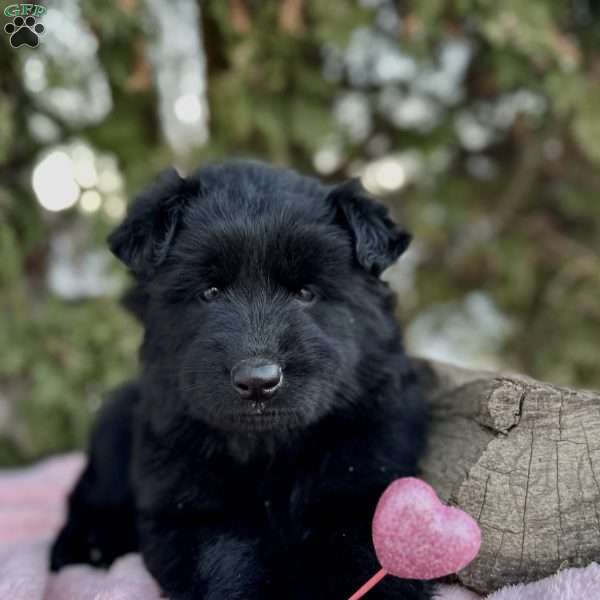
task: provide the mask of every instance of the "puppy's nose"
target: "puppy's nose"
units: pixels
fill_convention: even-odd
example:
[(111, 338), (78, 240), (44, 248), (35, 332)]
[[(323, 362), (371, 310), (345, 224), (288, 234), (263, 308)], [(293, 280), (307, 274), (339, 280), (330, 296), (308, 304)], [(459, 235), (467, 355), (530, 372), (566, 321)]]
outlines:
[(232, 384), (235, 389), (242, 398), (266, 399), (274, 395), (277, 390), (281, 385), (283, 377), (280, 365), (266, 359), (256, 358), (251, 358), (238, 362), (231, 371), (231, 378)]

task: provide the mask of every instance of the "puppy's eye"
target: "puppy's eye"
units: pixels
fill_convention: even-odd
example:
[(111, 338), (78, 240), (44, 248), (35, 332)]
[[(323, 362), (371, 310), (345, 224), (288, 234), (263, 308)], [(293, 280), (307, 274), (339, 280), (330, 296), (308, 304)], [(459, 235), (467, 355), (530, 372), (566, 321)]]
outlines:
[(201, 297), (204, 301), (208, 302), (212, 301), (218, 297), (221, 291), (220, 292), (219, 288), (213, 286), (209, 288), (202, 292)]
[(297, 293), (297, 298), (302, 302), (308, 304), (313, 303), (316, 299), (316, 294), (311, 290), (307, 288), (301, 288)]

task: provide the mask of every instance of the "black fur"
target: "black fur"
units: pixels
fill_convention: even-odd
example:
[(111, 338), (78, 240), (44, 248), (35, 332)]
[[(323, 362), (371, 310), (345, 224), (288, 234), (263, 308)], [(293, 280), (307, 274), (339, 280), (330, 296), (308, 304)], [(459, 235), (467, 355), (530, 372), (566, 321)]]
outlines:
[[(134, 203), (126, 219), (108, 239), (112, 250), (132, 270), (138, 284), (128, 303), (144, 323), (145, 336), (141, 351), (142, 372), (136, 382), (114, 393), (102, 414), (91, 442), (90, 462), (70, 498), (69, 520), (51, 551), (53, 570), (72, 562), (108, 563), (121, 554), (139, 548), (149, 569), (172, 600), (345, 599), (378, 569), (370, 534), (371, 519), (380, 493), (396, 477), (414, 474), (424, 438), (425, 419), (417, 380), (403, 351), (389, 289), (377, 276), (403, 252), (410, 240), (355, 181), (329, 188), (310, 178), (248, 161), (206, 167), (185, 180), (172, 171)], [(260, 355), (281, 364), (284, 382), (273, 398), (253, 403), (240, 397), (231, 385), (230, 370), (238, 361)], [(386, 577), (368, 598), (428, 599), (432, 595), (427, 584)], [(215, 286), (219, 290), (206, 297), (202, 292)]]

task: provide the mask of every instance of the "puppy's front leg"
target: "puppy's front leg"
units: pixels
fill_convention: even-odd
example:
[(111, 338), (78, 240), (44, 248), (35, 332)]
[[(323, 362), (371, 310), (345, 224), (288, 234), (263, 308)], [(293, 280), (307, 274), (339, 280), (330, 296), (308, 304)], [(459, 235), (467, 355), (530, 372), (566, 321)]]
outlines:
[(55, 572), (64, 566), (75, 563), (88, 563), (100, 566), (108, 566), (119, 556), (137, 549), (134, 503), (129, 478), (129, 468), (131, 457), (131, 421), (137, 397), (135, 388), (130, 385), (117, 390), (103, 407), (93, 431), (88, 456), (88, 464), (69, 497), (67, 522), (61, 530), (51, 549), (50, 566)]
[(267, 546), (257, 532), (232, 527), (204, 526), (197, 524), (203, 517), (185, 518), (169, 516), (165, 517), (140, 518), (139, 525), (141, 551), (146, 565), (170, 600), (273, 600), (288, 597), (276, 577), (277, 568)]

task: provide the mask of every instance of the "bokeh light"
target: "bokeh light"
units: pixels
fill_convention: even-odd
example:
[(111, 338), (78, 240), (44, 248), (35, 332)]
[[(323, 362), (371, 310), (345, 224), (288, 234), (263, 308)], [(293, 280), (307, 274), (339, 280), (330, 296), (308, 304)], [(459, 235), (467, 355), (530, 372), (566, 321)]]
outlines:
[(41, 160), (34, 170), (32, 177), (32, 184), (39, 203), (46, 209), (54, 212), (68, 209), (76, 204), (80, 193), (80, 188), (75, 178), (73, 162), (67, 153), (61, 150), (54, 150)]
[(176, 99), (174, 106), (175, 115), (181, 122), (190, 124), (198, 122), (203, 117), (203, 107), (201, 102), (197, 95), (191, 94), (185, 94)]
[(85, 212), (89, 213), (93, 213), (97, 211), (100, 207), (102, 202), (102, 198), (98, 192), (94, 190), (85, 190), (81, 196), (80, 201), (81, 209)]

